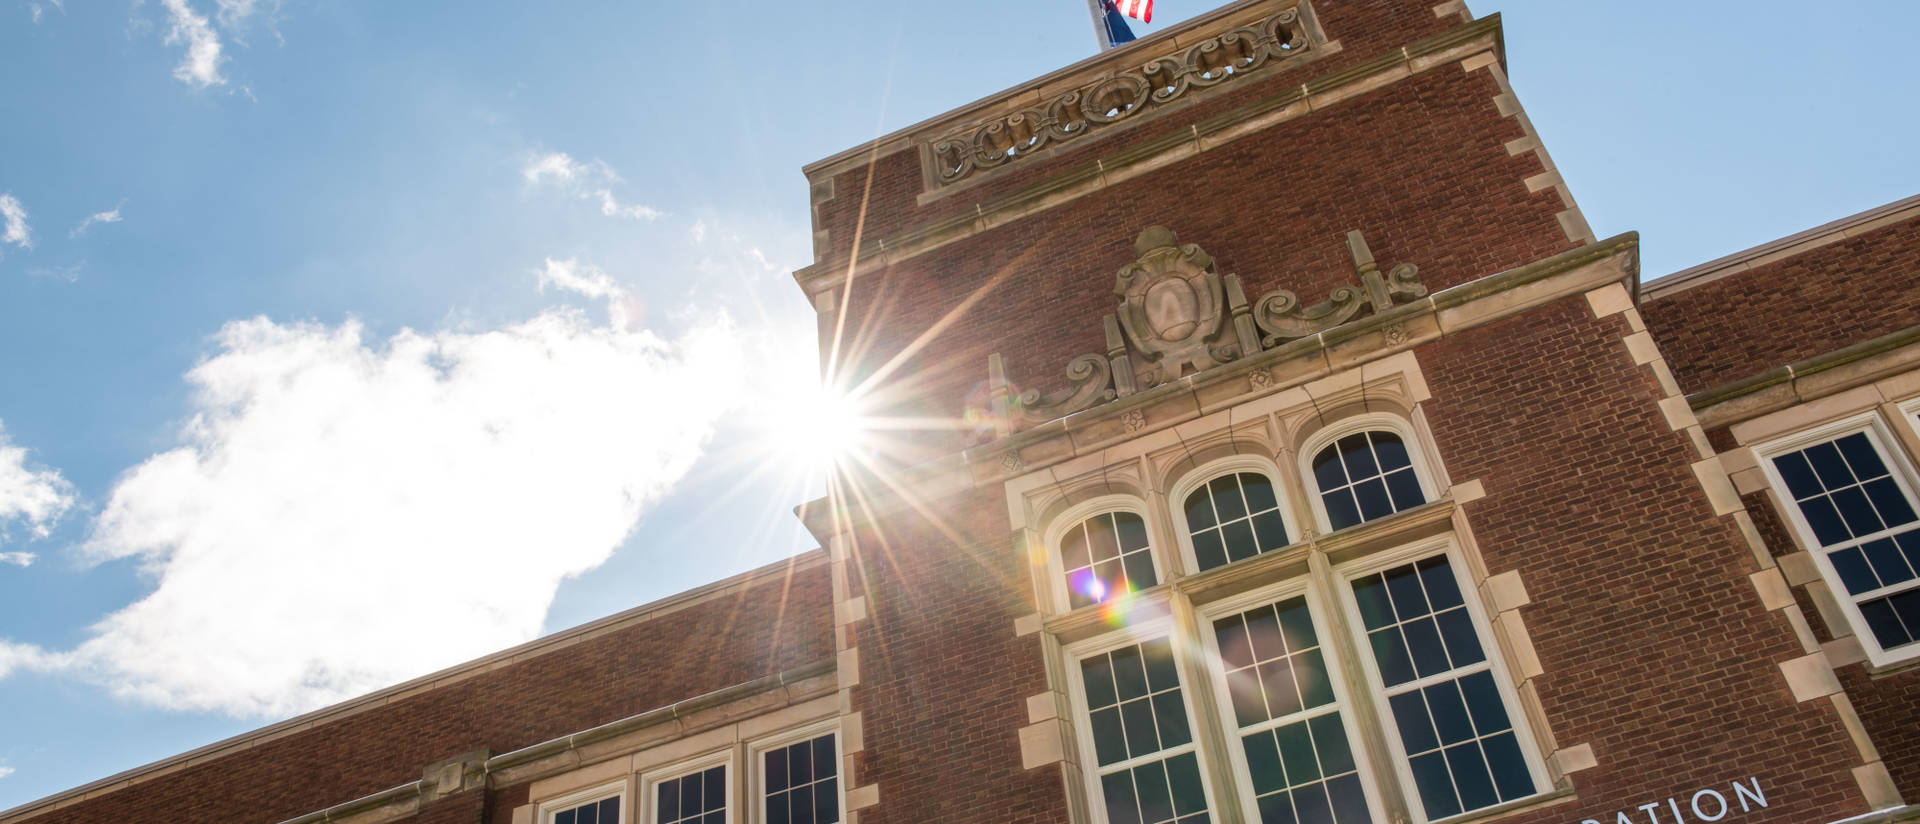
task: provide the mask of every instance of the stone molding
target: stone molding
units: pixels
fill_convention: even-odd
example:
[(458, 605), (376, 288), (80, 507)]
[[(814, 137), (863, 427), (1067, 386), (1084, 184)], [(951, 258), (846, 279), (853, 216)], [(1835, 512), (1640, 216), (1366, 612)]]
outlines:
[(1105, 131), (1108, 126), (1141, 118), (1145, 113), (1184, 98), (1189, 92), (1217, 86), (1306, 54), (1313, 45), (1297, 8), (1286, 8), (1248, 25), (1240, 25), (1204, 40), (1149, 59), (1138, 68), (1106, 76), (1074, 90), (1060, 93), (1043, 103), (996, 114), (988, 120), (955, 128), (942, 136), (921, 142), (919, 147), (931, 189), (948, 186), (1011, 164), (1042, 150)]
[[(1068, 363), (1068, 388), (1050, 393), (1017, 390), (1001, 354), (988, 356), (990, 414), (997, 438), (1104, 403), (1215, 368), (1289, 342), (1331, 331), (1353, 320), (1365, 308), (1377, 315), (1393, 308), (1395, 298), (1425, 298), (1415, 265), (1402, 263), (1382, 274), (1359, 230), (1347, 232), (1346, 242), (1359, 283), (1334, 287), (1325, 301), (1307, 307), (1291, 290), (1274, 290), (1250, 305), (1237, 275), (1218, 275), (1212, 258), (1196, 244), (1181, 244), (1173, 231), (1156, 225), (1141, 232), (1135, 244), (1137, 259), (1118, 270), (1115, 287), (1116, 313), (1104, 316), (1107, 351), (1078, 356)], [(1130, 433), (1145, 428), (1145, 416), (1136, 408), (1123, 413), (1123, 422)], [(1405, 326), (1390, 324), (1383, 330), (1390, 345), (1405, 341)], [(1257, 371), (1248, 378), (1255, 383), (1271, 384), (1271, 372)]]
[(1860, 342), (1688, 395), (1686, 400), (1698, 419), (1708, 429), (1722, 428), (1872, 383), (1887, 377), (1920, 368), (1920, 323), (1879, 337)]
[(1920, 195), (1915, 195), (1880, 206), (1648, 281), (1643, 287), (1643, 300), (1657, 300), (1678, 292), (1771, 264), (1842, 240), (1859, 237), (1890, 225), (1920, 218)]

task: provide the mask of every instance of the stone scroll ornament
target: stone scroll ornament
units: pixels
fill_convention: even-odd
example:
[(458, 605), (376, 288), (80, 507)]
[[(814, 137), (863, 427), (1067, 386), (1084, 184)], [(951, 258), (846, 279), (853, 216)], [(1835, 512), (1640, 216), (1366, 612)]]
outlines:
[(1069, 142), (1103, 127), (1129, 119), (1148, 108), (1173, 101), (1194, 90), (1219, 84), (1305, 51), (1309, 40), (1296, 9), (1286, 9), (1248, 26), (1237, 27), (1178, 51), (1149, 60), (1138, 69), (1121, 72), (1057, 96), (1040, 105), (1019, 110), (968, 126), (930, 141), (928, 148), (940, 185), (956, 183), (978, 171), (1001, 166), (1054, 144)]
[(1077, 356), (1068, 363), (1066, 388), (1048, 392), (1017, 389), (1002, 354), (989, 355), (989, 404), (995, 437), (1006, 435), (1239, 359), (1347, 323), (1367, 309), (1377, 314), (1391, 307), (1395, 298), (1417, 298), (1428, 294), (1413, 264), (1398, 264), (1382, 274), (1360, 231), (1347, 232), (1346, 242), (1360, 283), (1335, 287), (1325, 301), (1305, 307), (1293, 292), (1276, 289), (1250, 305), (1238, 276), (1217, 274), (1214, 260), (1196, 244), (1181, 244), (1172, 230), (1157, 226), (1144, 230), (1135, 242), (1136, 260), (1119, 269), (1115, 279), (1116, 312), (1103, 317), (1107, 351)]

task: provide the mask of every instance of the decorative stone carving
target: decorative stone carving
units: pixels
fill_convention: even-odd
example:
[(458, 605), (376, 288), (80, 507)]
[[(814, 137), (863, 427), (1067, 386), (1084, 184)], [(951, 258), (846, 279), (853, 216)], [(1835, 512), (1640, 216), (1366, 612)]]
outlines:
[(1120, 323), (1133, 347), (1143, 355), (1145, 370), (1155, 384), (1178, 379), (1188, 367), (1200, 372), (1231, 359), (1239, 353), (1222, 349), (1216, 359), (1214, 343), (1222, 327), (1224, 290), (1212, 258), (1194, 244), (1181, 245), (1172, 230), (1155, 226), (1143, 231), (1134, 244), (1138, 259), (1118, 272), (1115, 288)]
[[(995, 436), (1003, 437), (1037, 423), (1054, 420), (1160, 384), (1173, 381), (1348, 322), (1369, 306), (1376, 313), (1392, 306), (1393, 299), (1425, 296), (1414, 265), (1401, 263), (1382, 275), (1359, 231), (1349, 232), (1346, 239), (1361, 284), (1336, 287), (1326, 302), (1303, 308), (1293, 293), (1278, 289), (1250, 306), (1237, 275), (1218, 275), (1214, 260), (1196, 244), (1180, 244), (1173, 230), (1156, 226), (1144, 230), (1135, 241), (1136, 260), (1120, 269), (1115, 278), (1116, 312), (1103, 317), (1107, 351), (1078, 356), (1068, 363), (1066, 388), (1048, 392), (1015, 389), (1002, 355), (990, 354), (988, 391)], [(1266, 389), (1277, 382), (1265, 367), (1249, 370), (1250, 385)], [(1145, 428), (1145, 416), (1137, 409), (1122, 414), (1122, 424), (1129, 433)], [(1407, 339), (1404, 326), (1392, 322), (1382, 330), (1388, 345), (1398, 345)]]
[(1252, 25), (1235, 28), (1184, 49), (1149, 60), (1141, 68), (1103, 78), (1077, 90), (1060, 95), (1042, 105), (1012, 112), (956, 131), (931, 141), (928, 148), (940, 185), (959, 182), (979, 170), (1001, 166), (1053, 144), (1070, 141), (1106, 125), (1123, 121), (1146, 109), (1172, 102), (1194, 89), (1216, 85), (1305, 51), (1309, 41), (1296, 9), (1286, 9)]
[(1394, 298), (1419, 298), (1428, 292), (1418, 280), (1417, 267), (1411, 264), (1398, 264), (1382, 276), (1364, 239), (1358, 231), (1349, 231), (1346, 238), (1361, 284), (1335, 287), (1327, 300), (1312, 306), (1302, 306), (1293, 291), (1280, 290), (1263, 295), (1254, 307), (1253, 320), (1265, 334), (1261, 344), (1268, 347), (1287, 341), (1317, 334), (1347, 322), (1369, 306), (1375, 314), (1390, 308)]

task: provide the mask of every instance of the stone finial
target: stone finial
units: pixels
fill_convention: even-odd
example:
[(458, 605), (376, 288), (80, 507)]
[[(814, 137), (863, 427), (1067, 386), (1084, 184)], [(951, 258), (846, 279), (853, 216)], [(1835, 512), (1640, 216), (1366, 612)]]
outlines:
[(1150, 226), (1142, 231), (1135, 241), (1134, 248), (1137, 257), (1145, 257), (1148, 253), (1158, 249), (1178, 246), (1178, 239), (1176, 233), (1172, 230), (1163, 226)]

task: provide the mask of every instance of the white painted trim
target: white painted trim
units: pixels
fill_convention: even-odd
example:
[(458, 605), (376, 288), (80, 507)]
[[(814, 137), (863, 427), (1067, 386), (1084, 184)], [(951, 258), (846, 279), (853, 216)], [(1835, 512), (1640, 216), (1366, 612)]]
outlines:
[(634, 820), (631, 801), (630, 776), (616, 781), (599, 785), (548, 800), (537, 802), (534, 819), (541, 824), (553, 824), (556, 814), (591, 803), (596, 803), (612, 797), (619, 797), (619, 824), (631, 824)]
[(657, 820), (657, 786), (662, 782), (681, 778), (719, 766), (725, 766), (727, 804), (724, 818), (730, 824), (738, 819), (736, 809), (743, 801), (738, 792), (736, 753), (738, 747), (731, 747), (696, 758), (682, 761), (641, 774), (639, 778), (639, 803), (634, 806), (640, 817), (635, 824), (654, 824)]
[[(1339, 662), (1340, 645), (1352, 643), (1352, 633), (1328, 625), (1325, 594), (1311, 584), (1311, 576), (1301, 576), (1208, 604), (1199, 610), (1201, 642), (1206, 652), (1207, 673), (1215, 697), (1220, 727), (1245, 811), (1257, 811), (1256, 794), (1222, 665), (1217, 670), (1213, 664), (1222, 660), (1215, 633), (1211, 631), (1212, 621), (1298, 596), (1305, 598), (1335, 697), (1335, 702), (1369, 809), (1378, 819), (1386, 808), (1378, 784), (1378, 770), (1370, 761), (1354, 707), (1352, 692), (1344, 679)], [(1310, 717), (1307, 710), (1286, 718), (1296, 720)], [(1283, 725), (1271, 721), (1261, 725), (1265, 729)]]
[[(1829, 557), (1831, 550), (1825, 548), (1814, 534), (1777, 470), (1774, 458), (1863, 431), (1911, 506), (1920, 512), (1920, 497), (1914, 493), (1920, 486), (1920, 478), (1902, 450), (1888, 447), (1898, 442), (1879, 412), (1865, 412), (1820, 425), (1753, 447), (1754, 455), (1768, 481), (1770, 498), (1801, 546), (1813, 560), (1872, 665), (1886, 667), (1920, 659), (1920, 642), (1897, 652), (1890, 652), (1881, 647), (1859, 611), (1858, 602), (1863, 597), (1877, 598), (1881, 595), (1855, 596), (1847, 591)], [(1913, 425), (1913, 409), (1920, 409), (1920, 398), (1902, 407), (1903, 416)]]
[(750, 824), (767, 824), (764, 811), (766, 796), (762, 762), (766, 751), (817, 738), (830, 733), (834, 736), (835, 782), (841, 821), (845, 821), (848, 813), (846, 800), (849, 778), (845, 771), (844, 733), (840, 726), (840, 719), (836, 717), (789, 730), (748, 743), (746, 750), (747, 768), (752, 776), (751, 793), (747, 801), (748, 808), (744, 820)]
[(1187, 574), (1202, 572), (1192, 542), (1192, 531), (1187, 522), (1185, 498), (1214, 479), (1230, 474), (1252, 472), (1266, 477), (1273, 486), (1274, 494), (1287, 530), (1285, 547), (1302, 541), (1301, 518), (1290, 507), (1281, 469), (1273, 460), (1254, 455), (1237, 454), (1210, 461), (1185, 474), (1170, 488), (1166, 501), (1173, 532)]
[[(1335, 575), (1341, 584), (1339, 598), (1349, 632), (1347, 636), (1355, 645), (1392, 759), (1395, 775), (1406, 792), (1407, 808), (1417, 824), (1429, 821), (1417, 789), (1383, 679), (1374, 660), (1352, 589), (1354, 579), (1439, 555), (1445, 555), (1485, 654), (1487, 670), (1492, 672), (1536, 790), (1531, 799), (1552, 791), (1552, 782), (1520, 697), (1515, 689), (1503, 648), (1493, 631), (1476, 589), (1465, 577), (1466, 560), (1457, 540), (1449, 534), (1356, 559), (1335, 568)], [(1436, 682), (1477, 671), (1480, 665), (1449, 670), (1445, 675), (1407, 683), (1394, 688), (1400, 693), (1426, 684), (1425, 680)], [(1471, 816), (1490, 807), (1463, 812), (1439, 821)], [(1519, 803), (1525, 799), (1516, 799), (1493, 806)]]
[(1106, 813), (1101, 769), (1094, 746), (1089, 706), (1080, 666), (1082, 659), (1162, 636), (1168, 637), (1181, 683), (1181, 696), (1189, 727), (1190, 741), (1180, 747), (1158, 751), (1158, 760), (1175, 756), (1191, 750), (1195, 755), (1210, 817), (1218, 817), (1216, 791), (1212, 786), (1206, 749), (1202, 744), (1204, 729), (1194, 703), (1196, 652), (1170, 616), (1165, 615), (1127, 625), (1115, 631), (1067, 645), (1062, 650), (1065, 674), (1071, 704), (1077, 751), (1089, 807), (1096, 821), (1112, 820)]
[(1407, 451), (1426, 503), (1438, 500), (1439, 494), (1428, 453), (1429, 441), (1421, 437), (1411, 421), (1397, 414), (1378, 412), (1347, 417), (1324, 426), (1303, 442), (1296, 454), (1297, 468), (1313, 512), (1316, 529), (1323, 535), (1333, 532), (1325, 507), (1322, 491), (1312, 467), (1314, 456), (1342, 437), (1365, 431), (1387, 431), (1399, 437)]

